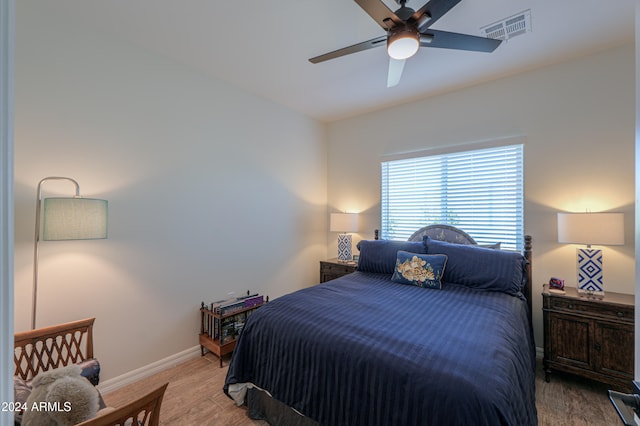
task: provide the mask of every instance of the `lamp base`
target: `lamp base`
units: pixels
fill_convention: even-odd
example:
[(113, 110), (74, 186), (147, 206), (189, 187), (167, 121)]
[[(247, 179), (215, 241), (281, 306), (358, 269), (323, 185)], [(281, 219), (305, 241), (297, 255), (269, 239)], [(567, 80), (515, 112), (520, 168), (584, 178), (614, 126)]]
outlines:
[(602, 250), (596, 249), (584, 249), (578, 248), (576, 253), (577, 269), (577, 289), (579, 293), (591, 296), (604, 296), (603, 275), (603, 259)]
[(348, 262), (352, 260), (352, 235), (344, 233), (346, 234), (338, 234), (338, 255), (337, 259), (341, 262)]

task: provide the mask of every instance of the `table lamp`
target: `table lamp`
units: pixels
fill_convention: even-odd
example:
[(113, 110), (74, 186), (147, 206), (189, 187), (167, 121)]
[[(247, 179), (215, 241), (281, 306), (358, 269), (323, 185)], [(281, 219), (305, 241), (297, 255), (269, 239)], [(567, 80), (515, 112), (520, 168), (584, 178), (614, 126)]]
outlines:
[(358, 215), (355, 213), (331, 213), (330, 220), (330, 232), (341, 232), (338, 236), (338, 261), (343, 262), (347, 262), (352, 260), (352, 237), (348, 232), (356, 232), (358, 229)]
[(592, 249), (590, 245), (624, 245), (624, 213), (557, 213), (558, 229), (558, 243), (586, 244), (587, 248), (577, 248), (576, 262), (577, 266), (577, 288), (579, 293), (604, 295), (603, 274), (603, 255), (601, 249)]

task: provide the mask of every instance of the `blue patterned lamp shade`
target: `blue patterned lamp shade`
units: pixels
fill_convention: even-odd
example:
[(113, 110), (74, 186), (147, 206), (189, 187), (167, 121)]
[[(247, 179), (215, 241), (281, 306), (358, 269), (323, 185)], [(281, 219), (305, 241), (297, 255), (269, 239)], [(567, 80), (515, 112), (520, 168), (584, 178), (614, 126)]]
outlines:
[(622, 213), (558, 213), (558, 242), (563, 243), (586, 244), (588, 248), (578, 248), (576, 257), (577, 269), (577, 286), (579, 292), (593, 294), (604, 294), (603, 265), (603, 254), (601, 249), (591, 249), (591, 244), (598, 245), (624, 245), (624, 217)]
[(330, 217), (330, 231), (335, 232), (342, 232), (338, 236), (338, 260), (345, 262), (352, 260), (352, 236), (347, 232), (356, 232), (358, 229), (358, 216), (354, 213), (332, 213)]

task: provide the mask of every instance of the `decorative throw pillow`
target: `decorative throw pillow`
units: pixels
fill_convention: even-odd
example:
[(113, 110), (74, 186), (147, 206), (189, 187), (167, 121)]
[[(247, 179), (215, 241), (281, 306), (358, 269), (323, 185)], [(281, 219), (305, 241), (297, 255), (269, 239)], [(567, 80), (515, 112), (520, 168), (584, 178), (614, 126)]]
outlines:
[(438, 254), (432, 255), (428, 255), (403, 251), (398, 251), (395, 269), (392, 277), (392, 281), (403, 284), (407, 284), (425, 288), (441, 289), (441, 279), (443, 275), (447, 260), (447, 256)]
[(82, 370), (81, 375), (85, 377), (95, 386), (99, 385), (100, 376), (100, 372), (101, 368), (98, 360), (94, 358), (91, 358), (78, 363)]

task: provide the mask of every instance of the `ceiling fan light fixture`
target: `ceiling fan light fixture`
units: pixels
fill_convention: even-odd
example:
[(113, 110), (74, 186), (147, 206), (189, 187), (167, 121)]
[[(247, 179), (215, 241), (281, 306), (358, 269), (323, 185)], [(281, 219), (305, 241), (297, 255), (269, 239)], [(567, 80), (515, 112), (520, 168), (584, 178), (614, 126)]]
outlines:
[(390, 31), (387, 40), (387, 51), (389, 56), (394, 59), (399, 60), (407, 59), (415, 54), (418, 50), (420, 46), (420, 34), (415, 28), (408, 26), (394, 28)]

